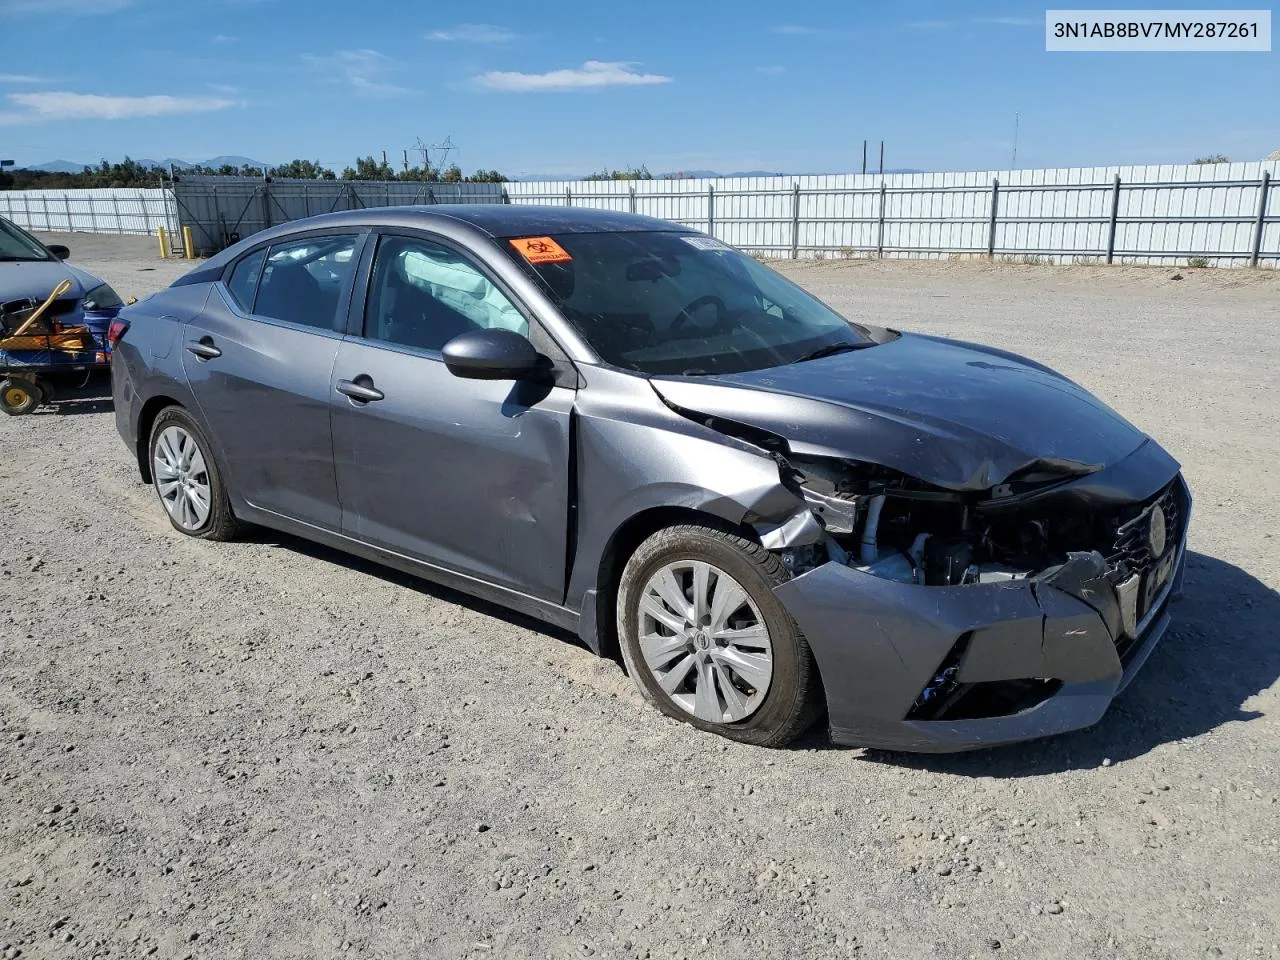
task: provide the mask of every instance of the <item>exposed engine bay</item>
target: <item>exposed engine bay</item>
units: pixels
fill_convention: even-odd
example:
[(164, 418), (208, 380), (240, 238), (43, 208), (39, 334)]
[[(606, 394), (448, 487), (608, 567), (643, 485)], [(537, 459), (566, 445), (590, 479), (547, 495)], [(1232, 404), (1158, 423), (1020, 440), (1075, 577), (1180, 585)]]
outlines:
[(1027, 579), (1065, 564), (1072, 554), (1097, 551), (1105, 561), (1113, 583), (1144, 569), (1172, 543), (1178, 519), (1176, 505), (1161, 500), (1089, 511), (1074, 501), (1055, 501), (1042, 494), (1093, 471), (1079, 464), (1036, 464), (985, 492), (944, 490), (885, 467), (850, 460), (779, 458), (784, 482), (801, 495), (824, 531), (818, 542), (783, 549), (783, 558), (797, 575), (821, 563), (835, 561), (885, 579), (921, 585), (960, 585)]

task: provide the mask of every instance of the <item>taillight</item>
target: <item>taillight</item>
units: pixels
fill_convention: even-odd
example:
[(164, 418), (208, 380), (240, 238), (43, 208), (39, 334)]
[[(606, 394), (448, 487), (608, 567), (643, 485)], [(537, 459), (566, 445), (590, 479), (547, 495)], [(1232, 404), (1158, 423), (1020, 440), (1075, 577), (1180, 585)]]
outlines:
[(107, 333), (107, 340), (110, 346), (114, 348), (125, 333), (129, 326), (128, 321), (117, 319), (110, 322)]

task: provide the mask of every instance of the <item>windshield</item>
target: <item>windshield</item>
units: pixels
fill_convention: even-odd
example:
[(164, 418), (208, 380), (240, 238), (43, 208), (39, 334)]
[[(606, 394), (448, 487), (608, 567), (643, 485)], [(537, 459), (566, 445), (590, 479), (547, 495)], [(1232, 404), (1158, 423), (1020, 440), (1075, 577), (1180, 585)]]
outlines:
[(50, 254), (37, 240), (6, 220), (0, 219), (0, 260), (7, 261), (47, 260), (51, 258)]
[(749, 257), (705, 235), (670, 232), (618, 232), (517, 238), (501, 241), (511, 256), (541, 279), (564, 314), (601, 358), (612, 365), (648, 374), (711, 374), (739, 372), (793, 363), (841, 345), (868, 346), (874, 344), (865, 328), (852, 324), (788, 280)]

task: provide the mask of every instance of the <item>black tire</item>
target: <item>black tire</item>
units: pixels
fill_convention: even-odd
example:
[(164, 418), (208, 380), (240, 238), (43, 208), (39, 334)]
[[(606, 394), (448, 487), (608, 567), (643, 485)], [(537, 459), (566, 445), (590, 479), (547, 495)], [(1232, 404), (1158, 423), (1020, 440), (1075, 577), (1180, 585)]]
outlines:
[(12, 378), (0, 379), (0, 410), (11, 416), (20, 416), (30, 413), (44, 402), (44, 394), (39, 385), (27, 380)]
[[(171, 406), (161, 410), (152, 423), (148, 446), (153, 488), (174, 529), (187, 536), (213, 541), (226, 541), (236, 539), (243, 531), (243, 524), (234, 516), (220, 470), (213, 455), (211, 446), (200, 428), (189, 414), (180, 406)], [(191, 530), (181, 525), (165, 507), (160, 490), (160, 481), (155, 468), (157, 442), (164, 430), (172, 426), (178, 426), (194, 440), (205, 463), (205, 475), (210, 491), (210, 507), (208, 515), (200, 526)]]
[[(617, 629), (626, 670), (645, 697), (666, 715), (733, 740), (766, 747), (783, 747), (805, 732), (822, 713), (821, 680), (803, 632), (773, 594), (773, 588), (791, 578), (780, 560), (766, 549), (729, 528), (710, 523), (676, 525), (656, 532), (643, 542), (630, 557), (622, 573), (617, 602)], [(705, 561), (736, 579), (758, 609), (772, 643), (773, 671), (765, 696), (753, 713), (740, 722), (708, 722), (679, 707), (661, 687), (640, 651), (638, 615), (642, 592), (652, 576), (664, 565), (683, 560)]]

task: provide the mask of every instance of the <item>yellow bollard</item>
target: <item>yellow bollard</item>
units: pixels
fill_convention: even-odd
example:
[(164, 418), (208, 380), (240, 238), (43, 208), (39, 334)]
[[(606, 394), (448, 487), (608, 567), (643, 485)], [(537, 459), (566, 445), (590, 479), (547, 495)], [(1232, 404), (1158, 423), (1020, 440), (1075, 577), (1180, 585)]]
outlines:
[(160, 251), (160, 257), (163, 259), (169, 259), (169, 250), (167, 232), (163, 226), (157, 227), (157, 234)]
[(190, 226), (182, 226), (182, 232), (185, 257), (189, 260), (196, 259), (196, 253), (194, 247), (192, 233)]

